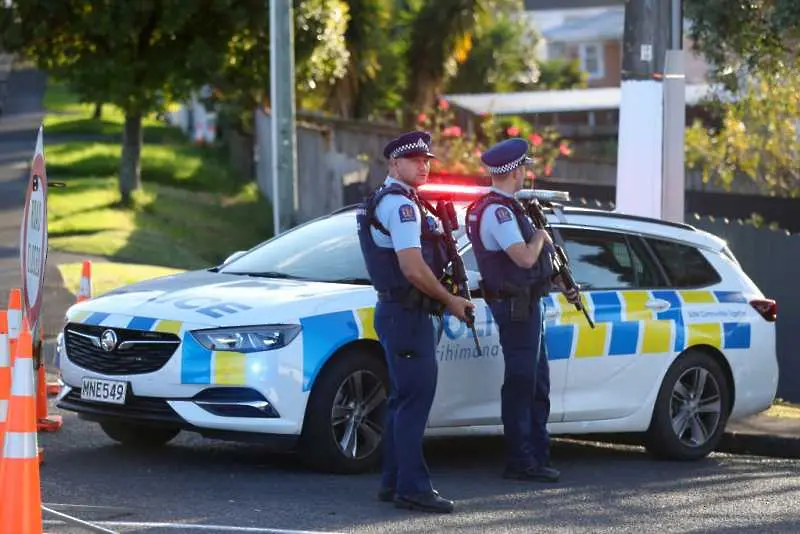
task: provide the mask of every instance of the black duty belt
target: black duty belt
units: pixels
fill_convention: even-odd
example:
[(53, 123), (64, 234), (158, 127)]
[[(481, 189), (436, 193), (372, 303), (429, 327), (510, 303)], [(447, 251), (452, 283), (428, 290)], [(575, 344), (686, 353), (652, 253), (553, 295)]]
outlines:
[(381, 291), (377, 292), (378, 300), (382, 302), (404, 302), (408, 296), (409, 289), (403, 288), (399, 288), (397, 289), (392, 289), (385, 291)]

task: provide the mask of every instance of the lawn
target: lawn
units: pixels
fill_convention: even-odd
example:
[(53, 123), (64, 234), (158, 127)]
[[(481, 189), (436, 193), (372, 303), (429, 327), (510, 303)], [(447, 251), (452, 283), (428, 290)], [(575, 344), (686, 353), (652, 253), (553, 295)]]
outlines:
[[(94, 262), (91, 268), (92, 296), (96, 297), (111, 290), (140, 281), (183, 272), (185, 270), (179, 269), (139, 264), (110, 262)], [(64, 280), (65, 288), (75, 295), (79, 289), (82, 263), (66, 263), (57, 266)]]
[(51, 248), (131, 262), (182, 269), (200, 268), (217, 264), (234, 251), (250, 248), (271, 235), (271, 209), (253, 182), (245, 182), (234, 177), (215, 148), (193, 146), (178, 129), (148, 119), (148, 126), (159, 140), (146, 141), (141, 152), (142, 188), (135, 193), (133, 206), (125, 209), (119, 205), (118, 176), (120, 145), (112, 141), (80, 140), (48, 143), (48, 135), (63, 134), (78, 135), (117, 134), (121, 132), (122, 114), (110, 105), (105, 107), (102, 122), (90, 118), (94, 106), (80, 104), (59, 85), (49, 84), (45, 99), (45, 152), (47, 175), (50, 180), (65, 182), (66, 188), (52, 188), (48, 197), (48, 234)]

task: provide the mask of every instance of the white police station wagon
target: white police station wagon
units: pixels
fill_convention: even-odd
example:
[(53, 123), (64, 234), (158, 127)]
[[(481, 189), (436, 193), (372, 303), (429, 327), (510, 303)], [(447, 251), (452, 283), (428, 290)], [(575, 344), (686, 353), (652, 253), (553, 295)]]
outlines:
[[(160, 278), (123, 287), (69, 308), (58, 355), (64, 383), (57, 406), (99, 423), (108, 436), (126, 445), (161, 445), (186, 429), (211, 438), (264, 441), (281, 450), (296, 450), (315, 468), (336, 472), (357, 472), (372, 468), (379, 458), (387, 380), (385, 361), (372, 323), (376, 296), (368, 280), (357, 237), (354, 207), (348, 207), (297, 227), (232, 258), (219, 267)], [(547, 215), (570, 260), (595, 328), (556, 291), (546, 298), (546, 342), (551, 371), (551, 414), (548, 427), (553, 435), (643, 432), (645, 447), (660, 458), (695, 459), (707, 455), (718, 444), (727, 421), (760, 412), (771, 405), (778, 383), (775, 337), (776, 306), (749, 279), (722, 240), (690, 226), (618, 213), (568, 207)], [(504, 366), (496, 325), (479, 292), (476, 261), (461, 226), (459, 248), (470, 275), (482, 354), (478, 356), (470, 331), (456, 318), (447, 316), (438, 349), (439, 379), (427, 435), (459, 435), (501, 432), (500, 395)], [(457, 203), (459, 218), (480, 189), (427, 185), (422, 194), (433, 200), (442, 193), (464, 195)]]

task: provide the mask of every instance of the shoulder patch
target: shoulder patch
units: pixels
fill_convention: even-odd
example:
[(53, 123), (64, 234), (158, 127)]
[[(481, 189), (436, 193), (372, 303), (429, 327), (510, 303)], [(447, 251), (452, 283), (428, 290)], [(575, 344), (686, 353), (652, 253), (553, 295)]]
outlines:
[(512, 221), (512, 215), (508, 208), (503, 206), (499, 206), (495, 211), (495, 215), (497, 219), (498, 223), (502, 224), (503, 223)]
[(416, 214), (411, 204), (404, 204), (399, 207), (399, 216), (401, 222), (411, 222), (416, 220)]

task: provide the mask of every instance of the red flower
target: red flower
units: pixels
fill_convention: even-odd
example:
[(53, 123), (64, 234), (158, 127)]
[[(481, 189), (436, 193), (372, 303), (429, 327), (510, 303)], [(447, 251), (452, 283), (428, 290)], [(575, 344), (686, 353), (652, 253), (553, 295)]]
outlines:
[(515, 137), (513, 136), (518, 136), (520, 132), (519, 128), (515, 126), (511, 126), (507, 128), (506, 133), (510, 136)]
[(561, 154), (565, 156), (569, 156), (571, 154), (571, 150), (566, 144), (562, 143), (559, 148)]
[(544, 172), (546, 176), (550, 176), (552, 172), (552, 168), (549, 164), (545, 166), (544, 171)]
[(445, 128), (442, 132), (442, 134), (446, 137), (460, 137), (462, 132), (461, 133), (461, 128), (458, 126), (452, 126)]
[(438, 108), (441, 110), (446, 110), (449, 108), (449, 104), (447, 100), (440, 98), (438, 104)]
[(419, 124), (421, 124), (427, 121), (427, 116), (425, 113), (421, 113), (417, 116), (417, 120)]
[(528, 136), (530, 141), (534, 146), (538, 146), (542, 144), (543, 140), (543, 139), (539, 134), (533, 133)]

